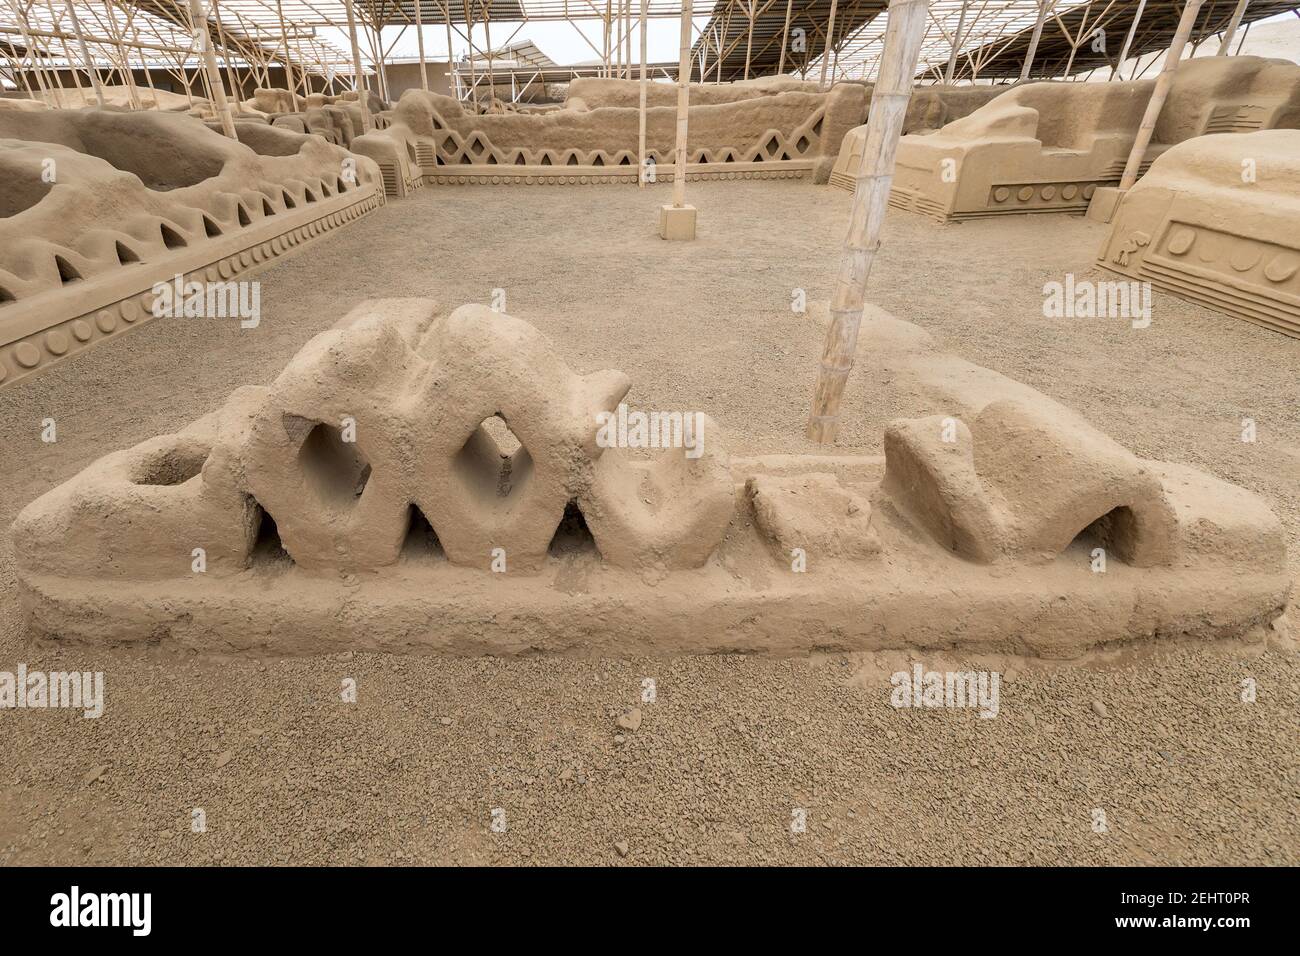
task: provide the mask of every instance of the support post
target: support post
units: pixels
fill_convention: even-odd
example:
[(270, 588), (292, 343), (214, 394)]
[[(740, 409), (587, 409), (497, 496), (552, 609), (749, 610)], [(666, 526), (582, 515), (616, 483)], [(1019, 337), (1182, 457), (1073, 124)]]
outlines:
[(945, 86), (952, 84), (954, 74), (969, 4), (969, 0), (963, 0), (957, 27), (952, 39), (952, 46), (943, 81)]
[(1141, 164), (1151, 140), (1166, 98), (1173, 81), (1173, 76), (1180, 63), (1183, 51), (1193, 28), (1203, 0), (1187, 0), (1173, 40), (1168, 51), (1164, 65), (1146, 109), (1142, 122), (1128, 159), (1119, 188), (1122, 193), (1131, 188), (1136, 181)]
[(100, 77), (88, 50), (75, 8), (72, 0), (67, 0), (67, 7), (80, 50), (83, 59), (92, 82), (98, 107), (103, 109), (105, 105)]
[(1141, 18), (1146, 4), (1146, 0), (1140, 0), (1139, 4), (1117, 61), (1112, 71), (1110, 79), (1114, 78), (1127, 58)]
[(296, 90), (289, 53), (289, 36), (283, 15), (281, 0), (277, 0), (276, 8), (284, 45), (284, 53), (282, 63), (285, 79), (285, 84), (290, 97), (290, 112), (298, 112)]
[(1141, 124), (1131, 148), (1119, 186), (1098, 188), (1093, 195), (1087, 211), (1087, 218), (1104, 223), (1111, 222), (1123, 198), (1135, 183), (1147, 151), (1185, 47), (1204, 0), (1187, 0), (1170, 46), (1165, 55), (1165, 61), (1147, 105)]
[(1241, 23), (1248, 4), (1248, 0), (1239, 0), (1224, 34), (1216, 56), (1222, 56), (1229, 55), (1230, 46)]
[[(1025, 59), (1022, 65), (1019, 81), (1023, 82), (1027, 80), (1040, 42), (1047, 14), (1050, 6), (1054, 5), (1054, 0), (1038, 0), (1038, 14)], [(1144, 4), (1145, 0), (1141, 0)]]
[(368, 91), (365, 83), (357, 34), (356, 21), (353, 6), (353, 0), (344, 0), (348, 23), (349, 38), (352, 51), (354, 74), (354, 84), (358, 93), (358, 97), (361, 110), (362, 124), (362, 133), (370, 133), (372, 126), (369, 110)]
[(843, 244), (840, 265), (830, 305), (830, 318), (806, 433), (810, 440), (821, 443), (832, 442), (837, 434), (841, 399), (852, 368), (865, 301), (866, 285), (879, 245), (892, 182), (896, 152), (912, 90), (927, 19), (927, 0), (892, 0), (877, 81), (873, 91), (863, 153), (857, 175), (848, 231)]
[(685, 202), (685, 192), (687, 169), (687, 145), (689, 102), (689, 86), (691, 69), (692, 0), (684, 0), (681, 17), (676, 134), (676, 149), (672, 204), (660, 207), (660, 235), (662, 239), (683, 240), (694, 240), (696, 232), (696, 209)]
[(831, 53), (834, 43), (834, 31), (838, 0), (832, 0), (828, 18), (825, 47), (823, 51), (819, 87), (824, 90), (826, 85), (827, 71), (831, 57)]
[(200, 0), (188, 0), (194, 32), (194, 39), (199, 45), (214, 103), (226, 136), (237, 141), (238, 137), (229, 103), (226, 97), (222, 81), (210, 40), (206, 17)]
[(424, 42), (423, 38), (422, 7), (423, 0), (414, 0), (420, 72), (421, 87), (424, 92), (429, 92), (427, 74)]
[(785, 63), (791, 19), (792, 7), (793, 0), (787, 0), (786, 10), (781, 45), (778, 70), (778, 74), (784, 74)]
[(647, 169), (646, 164), (647, 82), (647, 41), (646, 28), (648, 0), (640, 0), (639, 40), (640, 50), (639, 107), (638, 171), (638, 184), (640, 189), (645, 189)]

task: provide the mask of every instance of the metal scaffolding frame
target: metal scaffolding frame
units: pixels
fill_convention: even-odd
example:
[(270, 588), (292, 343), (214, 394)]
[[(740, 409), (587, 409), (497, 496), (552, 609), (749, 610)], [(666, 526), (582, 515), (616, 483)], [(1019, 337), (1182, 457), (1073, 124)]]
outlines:
[[(632, 0), (0, 0), (0, 78), (21, 91), (65, 104), (92, 102), (101, 86), (125, 87), (131, 108), (147, 107), (154, 76), (168, 77), (191, 98), (211, 99), (217, 82), (238, 100), (252, 86), (283, 86), (301, 93), (369, 87), (389, 99), (386, 67), (398, 42), (415, 26), (423, 64), (425, 28), (446, 30), (452, 91), (464, 100), (518, 98), (520, 88), (586, 76), (634, 78), (638, 69), (631, 50), (641, 24)], [(1110, 66), (1112, 78), (1124, 57), (1140, 57), (1166, 49), (1184, 0), (930, 0), (920, 52), (918, 80), (933, 82), (988, 81), (1032, 77), (1069, 77)], [(693, 31), (692, 79), (721, 82), (792, 72), (825, 83), (874, 79), (888, 23), (888, 0), (718, 0), (695, 15), (708, 20)], [(1193, 46), (1281, 12), (1300, 12), (1300, 2), (1206, 0), (1192, 38)], [(556, 64), (519, 32), (531, 22), (568, 21), (594, 55), (590, 61), (568, 66)], [(681, 19), (681, 0), (646, 0), (647, 19)], [(330, 40), (327, 30), (348, 37), (350, 13), (357, 30), (356, 50)], [(651, 78), (676, 80), (676, 62), (650, 64)], [(215, 69), (205, 69), (204, 46), (215, 54)], [(581, 24), (595, 22), (600, 28), (594, 40)]]

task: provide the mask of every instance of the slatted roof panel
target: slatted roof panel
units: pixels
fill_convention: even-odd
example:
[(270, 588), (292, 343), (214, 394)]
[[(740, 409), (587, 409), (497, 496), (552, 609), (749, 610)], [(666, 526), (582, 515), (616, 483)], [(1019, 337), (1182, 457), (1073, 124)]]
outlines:
[[(788, 12), (790, 25), (784, 66), (787, 73), (820, 63), (819, 58), (828, 45), (826, 35), (833, 0), (747, 0), (743, 2), (718, 2), (692, 49), (695, 77), (699, 79), (701, 62), (709, 82), (745, 79), (747, 60), (750, 78), (778, 73), (782, 60), (781, 52)], [(837, 0), (834, 43), (841, 44), (881, 14), (887, 6), (886, 0)], [(750, 10), (753, 14), (753, 37), (749, 40)]]
[[(1115, 66), (1140, 5), (1134, 0), (1094, 0), (1090, 3), (1060, 3), (1046, 21), (1029, 76), (1037, 78), (1072, 75)], [(954, 77), (970, 79), (976, 65), (979, 79), (1018, 78), (1033, 35), (1033, 17), (1026, 26), (963, 50)], [(1129, 58), (1167, 49), (1172, 40), (1184, 5), (1180, 0), (1147, 0), (1129, 49)], [(1193, 40), (1221, 34), (1228, 24), (1238, 0), (1205, 0), (1192, 35)], [(1251, 0), (1242, 21), (1242, 25), (1300, 9), (1300, 3)], [(1105, 31), (1097, 44), (1098, 30)]]

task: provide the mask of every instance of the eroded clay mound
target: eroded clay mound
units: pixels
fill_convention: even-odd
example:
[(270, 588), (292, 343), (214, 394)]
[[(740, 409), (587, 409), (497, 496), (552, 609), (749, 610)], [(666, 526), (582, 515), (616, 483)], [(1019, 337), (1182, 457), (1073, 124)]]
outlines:
[(1124, 198), (1097, 262), (1131, 279), (1146, 281), (1220, 311), (1300, 338), (1300, 148), (1300, 130), (1271, 130), (1239, 135), (1207, 135), (1180, 144), (1162, 155)]
[(921, 646), (1075, 655), (1087, 647), (1161, 637), (1235, 636), (1281, 612), (1290, 589), (1281, 527), (1258, 498), (1188, 468), (1141, 460), (1031, 389), (934, 351), (919, 328), (881, 318), (864, 330), (905, 391), (944, 413), (891, 423), (884, 459), (777, 455), (729, 461), (718, 426), (701, 412), (688, 440), (642, 454), (610, 421), (628, 421), (628, 380), (618, 372), (573, 373), (546, 338), (525, 323), (474, 305), (445, 314), (426, 300), (383, 300), (360, 305), (340, 326), (311, 340), (271, 386), (239, 389), (223, 409), (179, 432), (109, 456), (24, 509), (12, 529), (23, 599), (33, 629), (66, 639), (167, 641), (201, 649), (307, 653), (359, 647), (401, 652), (622, 654), (754, 650), (778, 653)]

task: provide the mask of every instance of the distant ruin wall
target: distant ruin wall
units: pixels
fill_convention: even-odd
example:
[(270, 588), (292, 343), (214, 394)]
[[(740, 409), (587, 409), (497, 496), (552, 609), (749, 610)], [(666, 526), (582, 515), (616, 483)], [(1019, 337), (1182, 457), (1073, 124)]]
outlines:
[(0, 387), (10, 385), (153, 318), (154, 286), (160, 282), (224, 283), (260, 268), (305, 243), (373, 209), (384, 200), (375, 166), (317, 138), (263, 126), (259, 151), (213, 132), (195, 118), (173, 113), (82, 110), (0, 111), (0, 252)]
[[(354, 149), (375, 159), (385, 170), (385, 180), (399, 191), (416, 176), (437, 183), (490, 182), (636, 182), (639, 112), (631, 106), (555, 110), (543, 113), (474, 114), (453, 98), (409, 90), (394, 109), (391, 126), (379, 134), (354, 140)], [(734, 102), (700, 104), (691, 106), (688, 139), (689, 177), (762, 178), (804, 178), (825, 182), (844, 135), (861, 120), (867, 100), (864, 87), (842, 83), (826, 93), (794, 90), (743, 96)], [(647, 154), (656, 164), (656, 180), (672, 178), (676, 130), (676, 106), (657, 106), (647, 110)], [(601, 81), (626, 88), (637, 86), (629, 81)]]
[[(899, 145), (891, 204), (942, 220), (959, 220), (1011, 214), (1064, 212), (1083, 213), (1097, 186), (1118, 184), (1155, 82), (1150, 81), (1091, 83), (1034, 83), (1016, 87), (980, 109), (928, 136), (906, 136)], [(1207, 57), (1181, 63), (1141, 169), (1175, 144), (1197, 136), (1300, 126), (1300, 65), (1255, 57)]]

